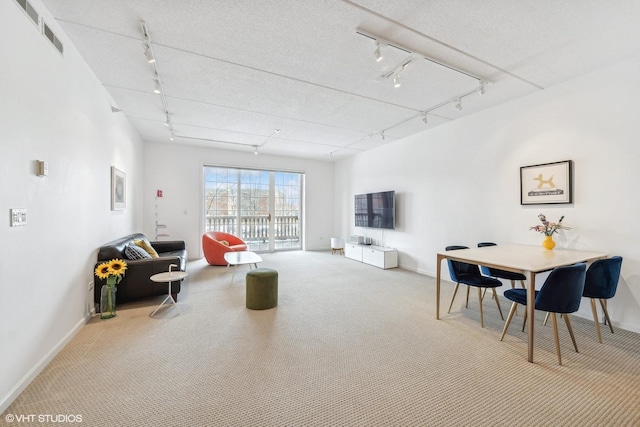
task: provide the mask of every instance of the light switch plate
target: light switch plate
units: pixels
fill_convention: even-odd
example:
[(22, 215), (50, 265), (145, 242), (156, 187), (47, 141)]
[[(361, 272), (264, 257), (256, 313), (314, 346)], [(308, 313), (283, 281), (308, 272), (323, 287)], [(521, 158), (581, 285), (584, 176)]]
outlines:
[(14, 208), (10, 210), (10, 227), (25, 226), (27, 223), (27, 210), (22, 208), (18, 209)]

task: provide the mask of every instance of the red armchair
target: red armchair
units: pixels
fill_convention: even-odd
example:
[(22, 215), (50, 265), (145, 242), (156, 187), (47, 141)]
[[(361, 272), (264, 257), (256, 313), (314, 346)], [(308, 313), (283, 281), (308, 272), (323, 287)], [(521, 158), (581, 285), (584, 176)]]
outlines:
[(215, 265), (226, 266), (227, 264), (224, 258), (224, 254), (228, 252), (239, 251), (244, 251), (248, 248), (245, 242), (236, 236), (228, 233), (216, 231), (211, 231), (205, 233), (202, 237), (202, 243), (204, 255), (209, 265)]

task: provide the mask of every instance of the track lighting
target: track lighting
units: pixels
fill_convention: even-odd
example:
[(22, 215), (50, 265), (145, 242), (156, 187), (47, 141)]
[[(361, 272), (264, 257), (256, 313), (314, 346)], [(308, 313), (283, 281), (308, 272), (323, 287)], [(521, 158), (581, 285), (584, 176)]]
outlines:
[(254, 155), (258, 155), (258, 146), (256, 145), (252, 146), (254, 147)]
[(154, 87), (153, 92), (159, 94), (162, 104), (163, 110), (165, 113), (165, 120), (164, 124), (169, 130), (170, 134), (169, 138), (172, 142), (175, 138), (175, 134), (169, 113), (169, 109), (162, 83), (158, 70), (151, 43), (150, 33), (144, 21), (140, 21), (141, 30), (143, 38), (144, 54), (146, 59), (151, 65), (153, 72)]
[(401, 85), (398, 74), (395, 74), (393, 78), (393, 82), (394, 88), (398, 88), (402, 86)]
[[(426, 61), (436, 66), (442, 67), (444, 71), (455, 73), (460, 77), (474, 80), (469, 86), (465, 83), (466, 92), (452, 94), (436, 105), (432, 105), (418, 112), (414, 111), (409, 118), (386, 128), (387, 131), (403, 124), (408, 120), (419, 118), (428, 125), (428, 118), (426, 112), (431, 112), (445, 106), (452, 105), (460, 112), (463, 108), (461, 99), (477, 92), (481, 95), (485, 95), (487, 83), (491, 85), (492, 81), (451, 64), (442, 61), (436, 58), (393, 40), (357, 27), (355, 33), (368, 39), (368, 43), (375, 42), (375, 48), (373, 55), (376, 61), (382, 61), (381, 47), (384, 47), (385, 53), (394, 52), (393, 57), (397, 54), (406, 55), (404, 60), (395, 66), (385, 67), (379, 78), (392, 80), (395, 88), (401, 87), (399, 76), (410, 63)], [(419, 73), (420, 69), (410, 71), (409, 80), (415, 74)], [(384, 140), (384, 133), (379, 134)], [(368, 136), (376, 136), (375, 132)]]
[(146, 44), (145, 47), (145, 53), (144, 53), (146, 58), (149, 63), (155, 63), (156, 60), (149, 44)]
[(376, 48), (374, 52), (374, 57), (376, 61), (376, 62), (380, 62), (383, 58), (383, 56), (380, 49), (380, 45), (377, 41), (376, 43)]
[(384, 140), (385, 140), (385, 136), (384, 131), (385, 130), (381, 131), (380, 136), (381, 134), (381, 139)]

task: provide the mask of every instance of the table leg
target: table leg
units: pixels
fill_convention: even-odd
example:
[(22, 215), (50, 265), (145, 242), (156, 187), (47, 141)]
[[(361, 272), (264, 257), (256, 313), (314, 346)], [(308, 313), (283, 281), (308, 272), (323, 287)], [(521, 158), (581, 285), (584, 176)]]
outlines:
[(233, 270), (231, 282), (233, 284), (235, 273), (238, 265), (236, 263), (233, 267)]
[(172, 303), (177, 310), (180, 315), (181, 313), (178, 306), (176, 301), (173, 299), (172, 292), (172, 282), (168, 282), (168, 295), (163, 301), (149, 316), (153, 316), (162, 306), (164, 306), (168, 299)]
[(437, 255), (437, 263), (436, 286), (436, 319), (439, 320), (440, 298), (441, 273), (441, 263), (444, 258), (445, 257), (441, 255)]
[(528, 361), (533, 362), (534, 329), (535, 295), (535, 272), (529, 272), (529, 286), (527, 286), (527, 304), (526, 308), (528, 320)]

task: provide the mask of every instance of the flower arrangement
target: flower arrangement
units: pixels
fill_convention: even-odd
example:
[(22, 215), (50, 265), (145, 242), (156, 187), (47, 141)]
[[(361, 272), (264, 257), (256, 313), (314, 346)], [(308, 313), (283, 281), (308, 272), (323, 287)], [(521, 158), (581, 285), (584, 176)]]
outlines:
[(111, 259), (113, 260), (99, 264), (95, 269), (95, 275), (101, 279), (106, 279), (106, 285), (103, 285), (101, 290), (100, 307), (100, 318), (105, 319), (111, 318), (116, 315), (116, 311), (115, 307), (116, 303), (116, 299), (115, 295), (116, 289), (116, 284), (120, 283), (127, 267), (127, 263), (125, 261), (118, 259)]
[(95, 270), (95, 274), (98, 278), (107, 280), (106, 286), (113, 287), (121, 281), (125, 271), (127, 268), (127, 264), (125, 261), (118, 259), (113, 259), (107, 262), (104, 262), (98, 265)]
[(530, 229), (543, 234), (546, 236), (552, 236), (555, 232), (556, 234), (558, 229), (571, 230), (571, 228), (566, 226), (562, 225), (562, 223), (564, 216), (561, 217), (557, 223), (547, 221), (545, 216), (541, 212), (538, 217), (542, 223), (541, 225), (532, 226)]

